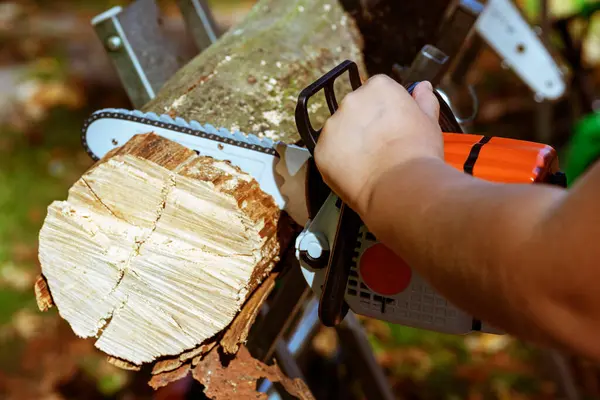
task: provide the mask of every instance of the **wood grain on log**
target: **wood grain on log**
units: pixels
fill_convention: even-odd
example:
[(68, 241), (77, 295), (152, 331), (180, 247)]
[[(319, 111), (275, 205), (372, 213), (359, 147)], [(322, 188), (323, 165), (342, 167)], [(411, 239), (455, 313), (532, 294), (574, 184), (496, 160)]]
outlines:
[(236, 354), (241, 344), (245, 343), (249, 332), (259, 312), (261, 307), (275, 286), (275, 282), (278, 274), (273, 272), (255, 291), (245, 304), (243, 313), (238, 314), (220, 340), (220, 344), (226, 354)]
[(279, 259), (280, 245), (278, 231), (279, 211), (272, 198), (261, 191), (257, 182), (248, 175), (228, 163), (200, 156), (184, 147), (152, 134), (137, 136), (121, 148), (109, 154), (92, 168), (70, 189), (68, 200), (52, 202), (40, 234), (39, 255), (43, 273), (61, 316), (68, 321), (76, 334), (82, 337), (97, 337), (96, 346), (105, 353), (136, 365), (151, 362), (162, 356), (176, 355), (193, 348), (219, 333), (231, 323), (248, 297), (269, 273)]

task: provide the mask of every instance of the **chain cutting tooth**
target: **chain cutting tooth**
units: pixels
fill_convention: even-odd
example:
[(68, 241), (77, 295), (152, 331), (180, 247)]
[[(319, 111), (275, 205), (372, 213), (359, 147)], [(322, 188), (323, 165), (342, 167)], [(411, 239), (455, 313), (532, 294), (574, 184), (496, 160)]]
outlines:
[(162, 122), (170, 124), (174, 124), (175, 122), (175, 120), (171, 117), (167, 115), (161, 115), (159, 118)]
[(175, 119), (175, 123), (182, 126), (188, 126), (189, 124), (188, 125), (187, 121), (180, 117), (176, 117)]
[(249, 138), (249, 137), (238, 131), (232, 133), (234, 139), (241, 141), (246, 141), (252, 143), (250, 144), (254, 144)]
[(152, 119), (156, 121), (160, 121), (160, 120), (159, 116), (155, 113), (154, 112), (150, 112), (146, 114), (144, 118), (148, 118)]
[(248, 136), (253, 138), (251, 139), (257, 142), (257, 144), (263, 144), (264, 146), (265, 142), (269, 147), (275, 147), (275, 143), (272, 139), (268, 138), (260, 138), (257, 136), (252, 134)]
[(203, 126), (198, 123), (199, 122), (193, 121), (192, 120), (191, 124), (194, 129), (202, 129), (206, 132), (210, 134), (218, 134), (218, 130), (213, 126), (210, 124), (206, 124)]
[(145, 113), (139, 110), (130, 110), (114, 108), (108, 108), (94, 112), (91, 118), (87, 120), (84, 126), (82, 140), (85, 148), (88, 149), (85, 133), (91, 123), (95, 120), (103, 118), (112, 118), (143, 123), (168, 129), (173, 129), (188, 134), (192, 134), (198, 136), (207, 136), (207, 138), (259, 151), (276, 154), (273, 141), (267, 138), (263, 139), (251, 134), (248, 135), (240, 131), (231, 132), (224, 128), (218, 128), (208, 123), (204, 125), (196, 121), (187, 121), (180, 117), (172, 117), (166, 114), (159, 115), (154, 112), (149, 112)]
[(260, 141), (258, 137), (254, 135), (250, 134), (252, 135), (248, 135), (247, 138), (249, 142), (256, 145), (260, 144)]
[(226, 138), (231, 138), (232, 136), (232, 135), (227, 129), (223, 128), (219, 128), (218, 131), (218, 133), (222, 136)]

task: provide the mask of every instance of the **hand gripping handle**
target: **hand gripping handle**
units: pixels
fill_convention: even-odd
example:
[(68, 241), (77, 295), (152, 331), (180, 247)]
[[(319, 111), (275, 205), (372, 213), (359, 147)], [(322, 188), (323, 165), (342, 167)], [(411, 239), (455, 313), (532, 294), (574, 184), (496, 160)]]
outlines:
[[(322, 90), (324, 90), (327, 103), (331, 116), (338, 110), (338, 104), (334, 89), (335, 82), (343, 73), (348, 72), (352, 89), (355, 90), (362, 86), (357, 64), (351, 61), (346, 60), (301, 91), (295, 111), (295, 118), (298, 131), (306, 147), (313, 156), (317, 141), (322, 129), (315, 130), (310, 121), (308, 106), (309, 99)], [(439, 121), (441, 129), (445, 132), (454, 133), (463, 133), (462, 129), (456, 119), (451, 109), (438, 92), (434, 90), (434, 93), (440, 105), (440, 116)], [(406, 89), (411, 95), (420, 81), (406, 84)]]
[[(333, 327), (339, 324), (345, 317), (350, 307), (345, 300), (345, 292), (357, 238), (362, 222), (359, 215), (340, 201), (340, 214), (335, 238), (331, 246), (330, 258), (326, 268), (325, 279), (319, 304), (319, 317), (324, 326)], [(329, 110), (332, 115), (338, 110), (338, 104), (334, 89), (335, 82), (343, 73), (348, 72), (352, 89), (356, 90), (362, 85), (357, 65), (353, 62), (346, 60), (320, 78), (301, 92), (295, 112), (296, 125), (303, 142), (313, 156), (315, 147), (322, 130), (315, 130), (311, 124), (308, 109), (308, 100), (323, 89)], [(447, 132), (463, 132), (450, 108), (435, 90), (433, 90), (440, 104), (440, 127)], [(415, 82), (407, 86), (407, 91), (411, 94), (419, 82)]]
[[(439, 124), (442, 131), (448, 133), (463, 133), (463, 131), (455, 116), (450, 107), (436, 90), (432, 90), (437, 99), (440, 106), (439, 120)], [(406, 87), (408, 93), (412, 95), (415, 88), (420, 82), (418, 81), (413, 83), (409, 83)]]

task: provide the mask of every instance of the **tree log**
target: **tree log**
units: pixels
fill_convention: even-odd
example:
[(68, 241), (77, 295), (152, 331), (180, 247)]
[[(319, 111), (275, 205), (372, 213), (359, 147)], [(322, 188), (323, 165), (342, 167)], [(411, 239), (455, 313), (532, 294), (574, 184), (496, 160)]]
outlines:
[[(299, 92), (345, 59), (352, 59), (359, 65), (364, 77), (360, 35), (352, 20), (337, 1), (327, 0), (261, 0), (254, 6), (243, 22), (232, 28), (213, 45), (193, 59), (168, 81), (155, 98), (144, 107), (144, 111), (152, 111), (209, 123), (215, 126), (291, 143), (300, 141), (294, 119), (294, 113)], [(322, 123), (329, 110), (323, 101), (316, 101), (314, 105), (315, 123)]]
[(404, 67), (409, 66), (417, 53), (424, 45), (437, 43), (440, 38), (440, 26), (446, 12), (453, 1), (447, 0), (409, 1), (379, 0), (339, 0), (346, 11), (351, 17), (360, 31), (363, 45), (364, 67), (368, 75), (381, 74), (391, 74), (394, 64)]
[(196, 155), (194, 151), (155, 135), (133, 137), (125, 146), (108, 155), (90, 170), (70, 189), (68, 199), (52, 203), (40, 234), (39, 258), (54, 301), (62, 317), (68, 321), (79, 337), (97, 337), (96, 346), (105, 353), (138, 366), (192, 349), (223, 331), (235, 317), (248, 297), (272, 270), (278, 260), (281, 247), (278, 226), (280, 213), (272, 198), (261, 191), (257, 182), (244, 172), (227, 163)]
[[(422, 46), (436, 41), (440, 22), (449, 4), (448, 0), (416, 1), (364, 0), (261, 0), (253, 8), (244, 21), (231, 29), (216, 43), (191, 61), (169, 80), (154, 99), (145, 106), (144, 110), (210, 123), (215, 126), (291, 143), (301, 141), (293, 118), (299, 92), (345, 59), (356, 61), (363, 79), (375, 73), (392, 73), (393, 65), (408, 66)], [(315, 126), (320, 126), (330, 114), (323, 97), (316, 96), (311, 109)], [(340, 80), (336, 92), (340, 98), (350, 89), (346, 81)]]

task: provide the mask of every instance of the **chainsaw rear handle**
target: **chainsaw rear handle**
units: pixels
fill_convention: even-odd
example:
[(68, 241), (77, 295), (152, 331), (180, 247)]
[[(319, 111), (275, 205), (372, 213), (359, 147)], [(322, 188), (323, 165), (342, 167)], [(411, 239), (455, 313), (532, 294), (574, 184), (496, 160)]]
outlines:
[[(324, 326), (333, 327), (339, 324), (345, 317), (350, 307), (345, 300), (345, 291), (350, 272), (350, 264), (352, 260), (352, 246), (362, 223), (360, 218), (356, 212), (348, 207), (344, 203), (340, 203), (340, 211), (335, 240), (331, 245), (331, 252), (326, 268), (325, 279), (319, 302), (319, 318)], [(309, 152), (314, 156), (314, 150), (322, 129), (315, 130), (311, 124), (308, 109), (308, 103), (310, 98), (324, 89), (327, 104), (331, 115), (337, 111), (338, 107), (334, 86), (336, 79), (348, 71), (352, 89), (356, 90), (362, 85), (357, 65), (353, 61), (346, 60), (330, 71), (312, 84), (307, 87), (300, 93), (295, 115), (297, 127), (300, 135)]]
[[(357, 213), (346, 205), (340, 202), (340, 212), (335, 239), (331, 245), (331, 253), (326, 267), (324, 283), (319, 302), (319, 318), (324, 325), (330, 327), (337, 326), (345, 317), (350, 308), (345, 299), (345, 289), (349, 277), (355, 239), (359, 232), (362, 222)], [(337, 111), (338, 107), (334, 86), (337, 79), (344, 73), (348, 71), (352, 89), (356, 90), (362, 86), (357, 64), (351, 61), (346, 60), (301, 91), (295, 112), (295, 117), (298, 131), (309, 152), (314, 156), (314, 151), (322, 129), (315, 130), (310, 121), (308, 103), (311, 97), (324, 90), (326, 100), (331, 116)], [(440, 103), (440, 128), (452, 132), (462, 132), (462, 131), (451, 110), (438, 93), (433, 90)], [(407, 90), (411, 95), (418, 82), (408, 85)]]
[(335, 82), (343, 73), (348, 72), (351, 85), (353, 90), (357, 90), (362, 84), (357, 64), (351, 61), (346, 60), (301, 91), (295, 112), (295, 117), (298, 130), (301, 137), (306, 147), (314, 157), (314, 150), (322, 129), (315, 130), (310, 121), (308, 106), (309, 99), (322, 90), (324, 90), (326, 100), (331, 116), (338, 110), (338, 104), (334, 88)]
[[(308, 103), (311, 97), (324, 90), (325, 97), (331, 116), (335, 113), (339, 106), (335, 93), (334, 87), (336, 80), (346, 72), (348, 72), (352, 89), (356, 90), (362, 86), (361, 80), (357, 64), (354, 62), (346, 60), (300, 92), (295, 112), (295, 118), (298, 131), (306, 147), (313, 156), (315, 147), (323, 128), (315, 130), (311, 123), (308, 108)], [(444, 132), (461, 133), (463, 132), (450, 107), (436, 90), (433, 91), (440, 105), (439, 125)], [(415, 82), (406, 84), (406, 89), (411, 96), (419, 82)]]

